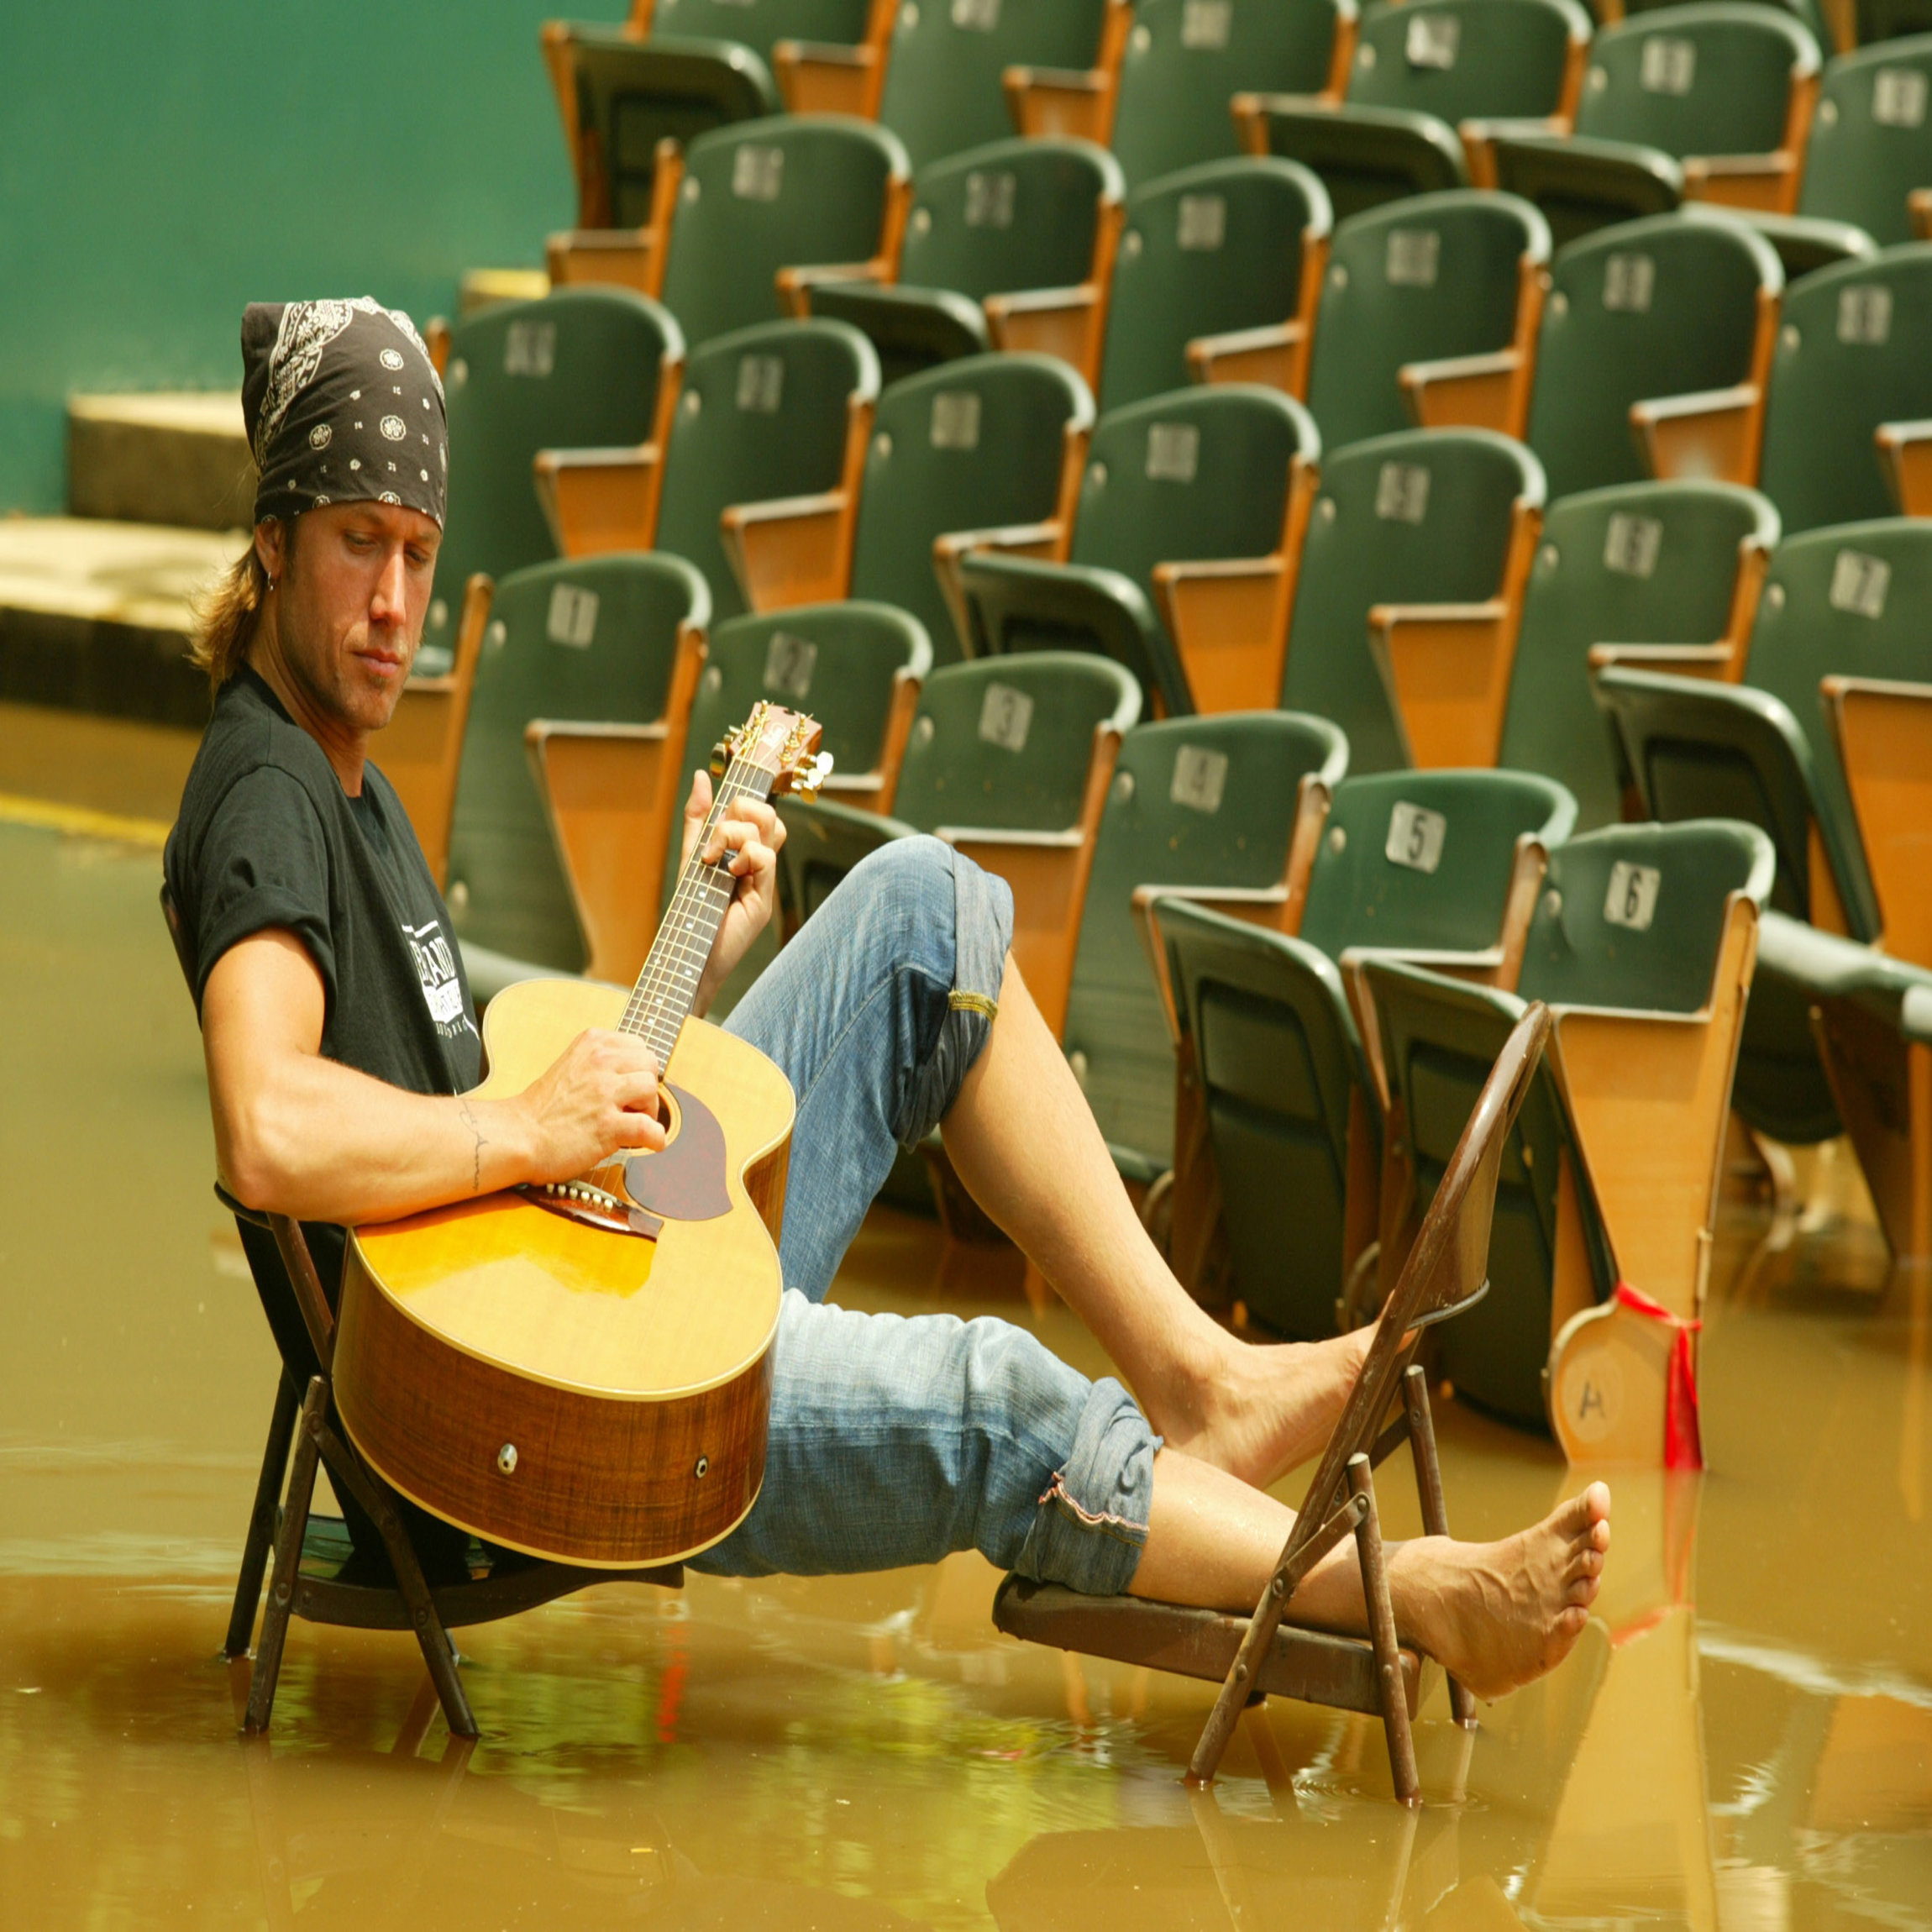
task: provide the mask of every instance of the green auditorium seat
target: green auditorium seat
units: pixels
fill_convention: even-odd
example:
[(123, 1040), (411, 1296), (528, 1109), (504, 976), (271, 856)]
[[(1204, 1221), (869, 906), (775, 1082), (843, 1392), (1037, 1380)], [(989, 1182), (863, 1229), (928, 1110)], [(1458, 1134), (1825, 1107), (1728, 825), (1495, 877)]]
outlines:
[(1543, 470), (1529, 449), (1494, 433), (1478, 430), (1419, 430), (1368, 440), (1327, 454), (1295, 580), (1281, 703), (1335, 720), (1347, 733), (1354, 771), (1385, 771), (1412, 763), (1371, 639), (1371, 629), (1394, 635), (1397, 653), (1407, 648), (1399, 633), (1445, 623), (1512, 627), (1534, 555), (1545, 496)]
[(1022, 658), (958, 664), (938, 669), (927, 681), (906, 746), (891, 816), (825, 801), (780, 806), (789, 834), (780, 855), (780, 893), (788, 930), (811, 914), (858, 860), (888, 840), (921, 832), (935, 833), (1009, 882), (1016, 902), (1011, 949), (1049, 1027), (1058, 1036), (1065, 1018), (1067, 985), (1098, 828), (1124, 734), (1140, 716), (1139, 686), (1117, 665), (1084, 653), (1041, 653)]
[(658, 292), (695, 344), (781, 313), (781, 293), (817, 269), (860, 274), (895, 258), (910, 186), (911, 166), (898, 139), (886, 129), (844, 115), (801, 115), (734, 124), (697, 139), (686, 151)]
[(1355, 0), (1140, 0), (1123, 60), (1111, 145), (1131, 186), (1187, 166), (1241, 153), (1231, 110), (1236, 92), (1341, 97), (1357, 32)]
[(703, 577), (673, 556), (630, 554), (552, 563), (519, 571), (499, 582), (475, 678), (451, 829), (448, 900), (478, 1002), (510, 979), (543, 972), (580, 972), (627, 983), (641, 969), (656, 921), (662, 855), (710, 609)]
[(900, 7), (889, 52), (877, 117), (904, 141), (916, 165), (1007, 137), (1016, 131), (1005, 95), (1006, 71), (1018, 67), (1086, 72), (1095, 66), (1110, 8), (1106, 0), (911, 0)]
[[(1761, 0), (1761, 3), (1771, 5), (1774, 10), (1790, 13), (1810, 31), (1822, 50), (1829, 50), (1836, 43), (1819, 0)], [(1665, 6), (1678, 3), (1678, 0), (1625, 0), (1621, 11), (1625, 17), (1656, 10)]]
[(874, 343), (889, 382), (955, 357), (1001, 347), (1058, 354), (1091, 383), (1096, 379), (1112, 266), (1124, 212), (1124, 189), (1118, 165), (1105, 150), (1082, 139), (1041, 137), (1004, 141), (927, 165), (916, 176), (895, 279), (891, 284), (822, 282), (809, 291), (814, 312), (840, 316), (862, 328)]
[(1745, 484), (1753, 480), (1783, 276), (1773, 248), (1742, 221), (1685, 220), (1665, 215), (1595, 231), (1557, 251), (1540, 332), (1527, 438), (1545, 465), (1552, 497), (1641, 478), (1647, 473), (1641, 434), (1659, 422), (1670, 423), (1680, 397), (1694, 408), (1714, 390), (1748, 388), (1758, 404), (1730, 419), (1731, 443), (1710, 442), (1696, 468), (1657, 460), (1657, 474), (1709, 474)]
[(856, 514), (857, 480), (864, 464), (879, 392), (878, 363), (870, 345), (857, 330), (835, 320), (810, 319), (767, 323), (715, 339), (690, 356), (669, 440), (654, 547), (682, 556), (701, 569), (711, 589), (715, 620), (743, 614), (746, 603), (722, 547), (722, 520), (727, 507), (754, 501), (831, 494), (843, 496), (848, 526)]
[(1294, 96), (1243, 92), (1233, 109), (1249, 152), (1273, 154), (1304, 162), (1324, 179), (1338, 220), (1400, 196), (1463, 187), (1470, 180), (1461, 124), (1525, 121), (1567, 130), (1591, 33), (1588, 14), (1573, 0), (1420, 0), (1420, 3), (1378, 5), (1362, 13), (1344, 102), (1338, 106)]
[[(698, 768), (710, 765), (712, 749), (763, 701), (811, 715), (822, 727), (822, 749), (834, 760), (820, 795), (877, 812), (890, 812), (914, 712), (932, 663), (931, 644), (916, 620), (885, 605), (848, 602), (801, 607), (774, 616), (745, 616), (720, 625), (713, 631), (692, 706), (675, 793), (680, 808), (670, 827), (660, 901), (668, 905), (681, 862), (682, 808)], [(775, 920), (760, 936), (713, 1001), (712, 1017), (727, 1014), (778, 950), (779, 926)]]
[(982, 543), (1037, 555), (1058, 554), (1080, 481), (1094, 414), (1090, 392), (1073, 370), (1055, 358), (1014, 353), (958, 360), (891, 386), (880, 397), (850, 536), (843, 496), (813, 497), (736, 507), (726, 518), (726, 548), (752, 609), (767, 612), (855, 596), (892, 604), (914, 615), (928, 632), (937, 663), (954, 662), (960, 654), (958, 628), (935, 568), (936, 557)]
[[(1513, 993), (1467, 984), (1399, 961), (1370, 958), (1363, 975), (1374, 1015), (1389, 1111), (1380, 1265), (1385, 1283), (1404, 1258), (1406, 1238), (1434, 1189), (1500, 1042), (1530, 1000), (1546, 1001), (1555, 1019), (1547, 1053), (1505, 1154), (1489, 1252), (1488, 1299), (1442, 1335), (1436, 1368), (1462, 1399), (1527, 1428), (1551, 1423), (1571, 1457), (1663, 1459), (1662, 1373), (1682, 1323), (1700, 1315), (1738, 1031), (1749, 990), (1755, 927), (1774, 869), (1768, 843), (1756, 828), (1725, 820), (1619, 827), (1583, 835), (1553, 851)], [(1664, 1312), (1652, 1319), (1611, 1298), (1624, 1282)], [(1641, 1371), (1612, 1374), (1618, 1352), (1647, 1358)]]
[(1137, 678), (1150, 712), (1173, 717), (1265, 705), (1279, 688), (1281, 648), (1295, 550), (1306, 520), (1321, 441), (1308, 412), (1281, 391), (1251, 384), (1182, 389), (1108, 412), (1094, 431), (1069, 548), (1062, 561), (969, 554), (958, 559), (958, 575), (969, 654), (979, 657), (1073, 646), (1115, 659)]
[(679, 390), (685, 341), (675, 320), (662, 307), (633, 292), (612, 288), (560, 291), (538, 302), (497, 304), (459, 322), (452, 330), (444, 373), (450, 449), (449, 519), (438, 561), (438, 591), (428, 613), (416, 669), (432, 675), (450, 668), (464, 583), (477, 571), (499, 579), (557, 554), (556, 543), (533, 483), (533, 465), (543, 449), (622, 446), (661, 449)]
[[(685, 36), (678, 31), (643, 40), (626, 27), (552, 21), (542, 29), (543, 48), (556, 93), (578, 190), (579, 230), (640, 229), (652, 219), (661, 142), (681, 149), (697, 136), (727, 123), (775, 114), (783, 106), (764, 52), (747, 45), (744, 33)], [(703, 0), (685, 0), (684, 11), (747, 14), (747, 8), (703, 6)]]
[(1215, 1218), (1225, 1231), (1233, 1294), (1268, 1328), (1306, 1341), (1332, 1333), (1352, 1277), (1369, 1267), (1377, 1232), (1383, 1126), (1381, 1099), (1339, 964), (1394, 953), (1512, 984), (1549, 850), (1569, 835), (1575, 805), (1560, 784), (1510, 772), (1365, 774), (1332, 787), (1332, 800), (1311, 790), (1304, 813), (1313, 853), (1296, 919), (1273, 931), (1165, 895), (1152, 902), (1158, 946), (1172, 989), (1182, 1068), (1173, 1220), (1176, 1267), (1199, 1288)]
[[(871, 0), (656, 0), (648, 21), (648, 34), (653, 39), (666, 34), (739, 41), (748, 45), (769, 64), (774, 64), (777, 48), (786, 40), (853, 48), (864, 41), (873, 8)], [(637, 31), (638, 8), (633, 5), (631, 30)]]
[[(1902, 486), (1926, 454), (1926, 418), (1932, 417), (1932, 244), (1920, 243), (1884, 250), (1876, 258), (1820, 271), (1787, 291), (1770, 382), (1759, 482), (1779, 509), (1788, 533), (1888, 515), (1896, 507), (1877, 438), (1882, 426), (1896, 426), (1890, 457)], [(1916, 494), (1903, 495), (1903, 507), (1924, 514), (1926, 504)]]
[(1525, 417), (1536, 335), (1550, 251), (1547, 226), (1533, 206), (1511, 196), (1460, 190), (1406, 198), (1352, 217), (1334, 231), (1318, 313), (1308, 395), (1310, 407), (1331, 447), (1408, 428), (1418, 406), (1424, 427), (1478, 426), (1520, 436)]
[(1741, 670), (1760, 590), (1781, 529), (1775, 509), (1762, 496), (1738, 486), (1686, 480), (1619, 486), (1558, 499), (1548, 507), (1510, 663), (1497, 764), (1560, 779), (1578, 799), (1580, 828), (1590, 831), (1621, 817), (1618, 774), (1590, 689), (1590, 654), (1607, 647), (1620, 664), (1691, 669), (1721, 679)]
[(1067, 1000), (1063, 1046), (1121, 1173), (1134, 1183), (1150, 1183), (1172, 1165), (1176, 1073), (1172, 1039), (1140, 927), (1147, 900), (1165, 894), (1276, 926), (1299, 910), (1294, 874), (1308, 862), (1294, 841), (1303, 791), (1310, 782), (1326, 797), (1347, 769), (1347, 742), (1328, 721), (1271, 711), (1144, 723), (1126, 732), (1099, 828)]
[(1856, 224), (1883, 248), (1915, 239), (1907, 202), (1911, 191), (1932, 186), (1932, 118), (1927, 113), (1932, 89), (1932, 34), (1922, 34), (1847, 53), (1829, 62), (1812, 123), (1798, 203), (1798, 214)]
[(1558, 246), (1597, 227), (1663, 211), (1684, 196), (1772, 213), (1793, 213), (1820, 64), (1819, 43), (1792, 14), (1748, 0), (1697, 0), (1697, 3), (1642, 12), (1600, 31), (1592, 46), (1571, 144), (1557, 136), (1505, 134), (1491, 144), (1495, 185), (1524, 195), (1544, 208)]
[(1331, 227), (1328, 197), (1316, 177), (1296, 164), (1267, 158), (1205, 163), (1143, 184), (1131, 193), (1114, 272), (1099, 395), (1110, 410), (1168, 391), (1192, 380), (1264, 381), (1297, 395), (1305, 387), (1308, 351)]
[[(1932, 606), (1932, 523), (1892, 520), (1821, 529), (1786, 538), (1774, 554), (1753, 627), (1743, 685), (1714, 685), (1616, 666), (1598, 673), (1595, 687), (1625, 774), (1651, 815), (1665, 821), (1719, 812), (1760, 825), (1769, 834), (1777, 858), (1776, 910), (1862, 942), (1879, 937), (1882, 919), (1839, 749), (1827, 723), (1819, 690), (1827, 676), (1922, 682), (1926, 673), (1925, 612)], [(1838, 1116), (1817, 1059), (1804, 1005), (1767, 981), (1765, 998), (1754, 1002), (1738, 1074), (1738, 1109), (1751, 1124), (1781, 1141), (1814, 1142), (1838, 1131)]]

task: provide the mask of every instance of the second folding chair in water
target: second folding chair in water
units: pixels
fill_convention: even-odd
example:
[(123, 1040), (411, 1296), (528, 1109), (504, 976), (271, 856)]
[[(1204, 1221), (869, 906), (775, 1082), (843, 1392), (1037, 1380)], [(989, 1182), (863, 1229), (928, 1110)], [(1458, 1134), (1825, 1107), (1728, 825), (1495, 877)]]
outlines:
[(577, 973), (627, 984), (641, 969), (657, 923), (660, 866), (683, 762), (685, 727), (701, 665), (710, 607), (703, 579), (688, 563), (664, 555), (621, 555), (538, 565), (498, 584), (475, 679), (457, 791), (446, 895), (478, 1005), (510, 980), (545, 973)]
[(1575, 108), (1591, 31), (1589, 15), (1573, 0), (1425, 0), (1425, 3), (1377, 5), (1363, 13), (1342, 105), (1247, 92), (1236, 97), (1234, 111), (1248, 151), (1297, 159), (1313, 169), (1327, 186), (1337, 220), (1404, 196), (1462, 187), (1469, 183), (1462, 124), (1496, 119), (1529, 120), (1566, 132)]
[[(1575, 808), (1562, 785), (1511, 772), (1366, 774), (1304, 796), (1302, 872), (1293, 883), (1297, 900), (1273, 932), (1175, 896), (1155, 896), (1152, 911), (1179, 1037), (1181, 1065), (1171, 1245), (1177, 1273), (1198, 1292), (1242, 1302), (1253, 1319), (1283, 1336), (1310, 1341), (1335, 1332), (1341, 1304), (1363, 1301), (1378, 1230), (1383, 1105), (1339, 964), (1351, 948), (1425, 958), (1512, 986), (1548, 850), (1568, 836)], [(1226, 1265), (1214, 1252), (1225, 1230)]]
[(1279, 681), (1280, 643), (1321, 444), (1305, 409), (1278, 391), (1244, 385), (1182, 390), (1110, 412), (1095, 428), (1065, 560), (1045, 561), (984, 553), (966, 554), (957, 565), (963, 630), (975, 656), (1075, 646), (1116, 659), (1139, 680), (1151, 715), (1247, 708), (1266, 701)]
[(1390, 1117), (1383, 1200), (1384, 1280), (1407, 1247), (1400, 1231), (1426, 1205), (1498, 1047), (1531, 1000), (1546, 1002), (1553, 1016), (1550, 1047), (1505, 1158), (1489, 1254), (1488, 1299), (1441, 1336), (1436, 1368), (1462, 1398), (1526, 1427), (1550, 1425), (1571, 1458), (1665, 1462), (1669, 1408), (1693, 1439), (1675, 1443), (1680, 1457), (1694, 1459), (1694, 1337), (1706, 1284), (1734, 1058), (1751, 982), (1758, 914), (1772, 887), (1770, 844), (1755, 827), (1721, 820), (1678, 825), (1611, 827), (1574, 839), (1552, 853), (1513, 994), (1467, 984), (1395, 961), (1370, 959), (1365, 965)]

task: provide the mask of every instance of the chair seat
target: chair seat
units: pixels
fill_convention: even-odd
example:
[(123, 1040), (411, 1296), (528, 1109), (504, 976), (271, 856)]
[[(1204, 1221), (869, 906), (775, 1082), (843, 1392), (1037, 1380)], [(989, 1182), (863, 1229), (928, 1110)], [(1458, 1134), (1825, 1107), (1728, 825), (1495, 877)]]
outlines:
[[(992, 1617), (997, 1629), (1016, 1638), (1219, 1683), (1226, 1679), (1250, 1624), (1249, 1617), (1122, 1596), (1097, 1597), (1009, 1574), (995, 1595)], [(1381, 1714), (1373, 1646), (1368, 1640), (1284, 1625), (1279, 1626), (1256, 1679), (1255, 1690), (1373, 1715)], [(1400, 1651), (1404, 1700), (1412, 1721), (1428, 1688), (1423, 1657), (1406, 1646)]]
[[(643, 1582), (679, 1589), (684, 1583), (681, 1564), (648, 1570), (596, 1570), (499, 1551), (473, 1543), (470, 1553), (473, 1567), (489, 1566), (468, 1581), (433, 1588), (431, 1595), (445, 1628), (483, 1624), (515, 1614), (600, 1582)], [(373, 1630), (409, 1630), (413, 1620), (401, 1591), (387, 1583), (344, 1581), (340, 1574), (351, 1558), (354, 1546), (347, 1526), (341, 1518), (311, 1515), (304, 1529), (301, 1566), (291, 1611), (307, 1620), (332, 1625)]]

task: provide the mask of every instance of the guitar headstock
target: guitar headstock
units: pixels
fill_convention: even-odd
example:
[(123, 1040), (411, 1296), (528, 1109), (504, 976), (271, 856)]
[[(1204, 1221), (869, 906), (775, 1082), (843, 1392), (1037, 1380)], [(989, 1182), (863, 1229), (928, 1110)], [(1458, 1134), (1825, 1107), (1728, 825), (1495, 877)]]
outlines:
[(787, 792), (806, 798), (816, 795), (833, 765), (831, 756), (818, 750), (823, 732), (816, 720), (761, 701), (744, 723), (715, 747), (711, 759), (713, 774), (722, 777), (734, 759), (743, 759), (774, 774), (769, 792), (774, 797)]

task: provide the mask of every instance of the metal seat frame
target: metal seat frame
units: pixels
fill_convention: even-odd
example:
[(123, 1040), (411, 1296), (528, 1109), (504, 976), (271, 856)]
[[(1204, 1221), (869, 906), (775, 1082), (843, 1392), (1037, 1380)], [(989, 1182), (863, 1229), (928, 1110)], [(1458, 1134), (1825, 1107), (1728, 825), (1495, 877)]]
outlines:
[[(1469, 1309), (1484, 1295), (1491, 1219), (1504, 1147), (1550, 1032), (1550, 1011), (1538, 1001), (1516, 1023), (1491, 1070), (1389, 1297), (1376, 1339), (1326, 1450), (1270, 1580), (1250, 1617), (1121, 1597), (1098, 1599), (1009, 1576), (995, 1601), (994, 1620), (1009, 1635), (1222, 1683), (1189, 1763), (1189, 1782), (1203, 1785), (1213, 1779), (1243, 1708), (1272, 1693), (1382, 1716), (1396, 1797), (1406, 1805), (1421, 1802), (1411, 1723), (1421, 1697), (1421, 1658), (1398, 1641), (1372, 1471), (1404, 1441), (1410, 1443), (1426, 1534), (1447, 1536), (1448, 1521), (1425, 1371), (1416, 1358), (1427, 1328)], [(1283, 1625), (1294, 1593), (1320, 1561), (1351, 1534), (1356, 1541), (1371, 1633), (1365, 1640)], [(1448, 1690), (1454, 1720), (1467, 1727), (1476, 1722), (1473, 1697), (1452, 1678)]]

